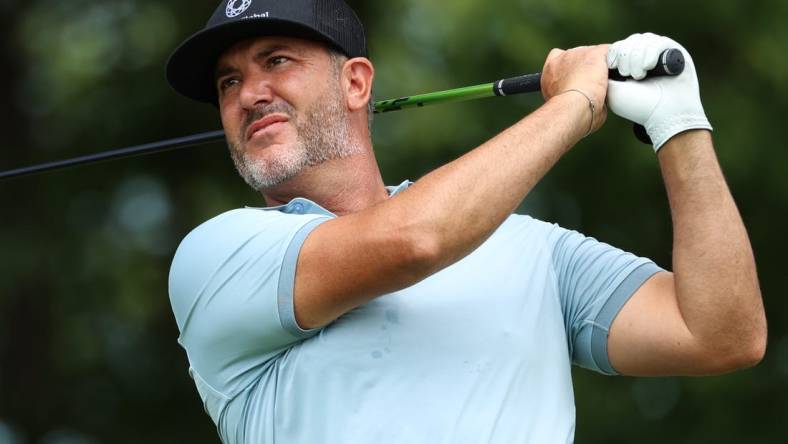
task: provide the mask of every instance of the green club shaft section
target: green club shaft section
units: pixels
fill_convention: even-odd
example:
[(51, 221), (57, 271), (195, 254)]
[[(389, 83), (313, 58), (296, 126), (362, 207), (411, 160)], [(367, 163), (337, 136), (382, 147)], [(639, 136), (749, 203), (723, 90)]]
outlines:
[(496, 96), (494, 88), (494, 82), (481, 85), (466, 87), (443, 91), (412, 96), (389, 100), (380, 101), (375, 103), (375, 113), (382, 113), (401, 110), (406, 108), (421, 107), (432, 104), (464, 101)]

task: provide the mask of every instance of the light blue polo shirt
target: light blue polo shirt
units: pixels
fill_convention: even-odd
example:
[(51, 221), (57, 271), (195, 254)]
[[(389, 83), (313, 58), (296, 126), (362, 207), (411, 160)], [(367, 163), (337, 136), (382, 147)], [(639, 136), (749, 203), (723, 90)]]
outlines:
[[(334, 216), (309, 200), (295, 199), (286, 206), (268, 209), (243, 209), (227, 212), (201, 225), (186, 237), (176, 253), (170, 274), (170, 298), (192, 375), (205, 407), (225, 443), (340, 443), (345, 444), (430, 443), (568, 443), (574, 440), (575, 414), (570, 365), (574, 363), (607, 374), (615, 374), (607, 358), (607, 331), (623, 304), (649, 278), (660, 270), (655, 264), (574, 232), (524, 216), (512, 215), (484, 244), (464, 259), (409, 288), (380, 297), (348, 313), (320, 331), (304, 331), (296, 324), (292, 302), (295, 268), (300, 248), (310, 231)], [(408, 186), (407, 182), (389, 192), (394, 196)]]

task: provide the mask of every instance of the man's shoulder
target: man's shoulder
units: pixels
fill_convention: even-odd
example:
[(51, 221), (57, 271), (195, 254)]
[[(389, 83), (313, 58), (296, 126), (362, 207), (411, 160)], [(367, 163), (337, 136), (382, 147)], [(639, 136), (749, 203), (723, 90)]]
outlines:
[(254, 262), (258, 267), (264, 264), (270, 268), (279, 264), (292, 236), (313, 217), (294, 215), (274, 210), (251, 208), (229, 210), (202, 223), (186, 235), (180, 243), (174, 254), (169, 272), (171, 296), (180, 295), (192, 296), (204, 280), (212, 276), (221, 276), (241, 268), (246, 264)]
[(302, 228), (319, 219), (323, 220), (329, 217), (318, 214), (295, 214), (288, 211), (286, 207), (278, 208), (255, 208), (247, 207), (228, 211), (218, 215), (204, 222), (189, 232), (182, 240), (175, 253), (175, 259), (187, 255), (196, 255), (212, 254), (226, 250), (235, 250), (252, 241), (259, 247), (285, 242)]
[(215, 216), (202, 223), (192, 230), (192, 233), (197, 232), (241, 224), (249, 223), (250, 222), (255, 223), (278, 220), (289, 215), (279, 211), (260, 208), (245, 207), (230, 210)]
[(277, 220), (282, 217), (281, 213), (264, 211), (259, 209), (243, 208), (228, 211), (220, 214), (202, 223), (190, 231), (181, 241), (175, 253), (175, 259), (187, 255), (207, 253), (211, 250), (215, 250), (244, 238), (248, 238), (255, 230), (259, 231), (268, 227), (269, 231)]
[(190, 231), (184, 238), (181, 245), (206, 238), (218, 238), (241, 236), (247, 235), (251, 232), (268, 231), (285, 228), (299, 223), (298, 218), (293, 215), (274, 210), (247, 207), (226, 211), (202, 223)]

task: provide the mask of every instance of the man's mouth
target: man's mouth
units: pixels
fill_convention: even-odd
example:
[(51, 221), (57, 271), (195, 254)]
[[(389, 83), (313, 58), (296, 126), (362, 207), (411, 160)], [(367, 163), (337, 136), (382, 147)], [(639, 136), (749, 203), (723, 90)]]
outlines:
[(277, 124), (288, 122), (289, 118), (284, 115), (277, 114), (273, 115), (270, 115), (254, 122), (246, 129), (245, 140), (248, 141), (256, 135), (264, 132), (268, 129), (278, 125)]

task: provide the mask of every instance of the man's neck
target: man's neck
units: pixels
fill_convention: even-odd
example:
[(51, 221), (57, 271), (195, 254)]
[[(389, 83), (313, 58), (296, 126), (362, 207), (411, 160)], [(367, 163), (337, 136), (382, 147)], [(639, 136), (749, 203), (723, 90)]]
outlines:
[(299, 197), (308, 199), (339, 216), (358, 212), (375, 205), (387, 199), (388, 195), (372, 150), (347, 158), (329, 161), (315, 167), (308, 168), (296, 177), (274, 188), (262, 192), (268, 206), (283, 205), (295, 198)]

